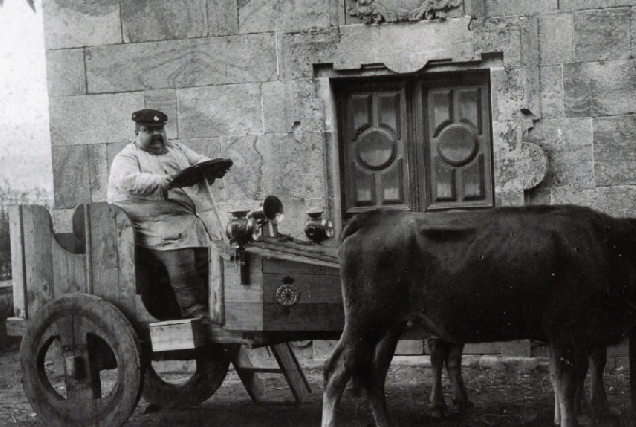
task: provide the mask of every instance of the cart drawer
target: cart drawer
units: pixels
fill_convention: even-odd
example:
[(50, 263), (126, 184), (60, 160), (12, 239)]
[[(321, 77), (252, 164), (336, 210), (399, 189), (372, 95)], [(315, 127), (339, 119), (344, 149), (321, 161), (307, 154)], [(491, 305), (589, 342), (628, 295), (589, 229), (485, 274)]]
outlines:
[(325, 266), (272, 258), (264, 258), (250, 253), (249, 262), (249, 279), (242, 282), (237, 268), (229, 265), (225, 268), (225, 327), (230, 330), (257, 331), (341, 331), (344, 325), (344, 318), (340, 282), (339, 269)]

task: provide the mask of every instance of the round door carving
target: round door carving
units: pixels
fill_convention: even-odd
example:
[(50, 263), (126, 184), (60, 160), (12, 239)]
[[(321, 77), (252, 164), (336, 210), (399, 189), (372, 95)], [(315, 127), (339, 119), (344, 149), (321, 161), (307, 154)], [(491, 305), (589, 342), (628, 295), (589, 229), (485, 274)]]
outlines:
[(458, 125), (451, 125), (446, 128), (440, 133), (438, 141), (438, 153), (448, 163), (455, 166), (461, 166), (471, 161), (477, 153), (479, 148), (479, 142), (474, 132), (464, 126)]
[(357, 144), (357, 153), (358, 159), (362, 164), (370, 169), (379, 170), (387, 167), (394, 161), (397, 151), (396, 142), (392, 136), (378, 129), (373, 129), (359, 136)]

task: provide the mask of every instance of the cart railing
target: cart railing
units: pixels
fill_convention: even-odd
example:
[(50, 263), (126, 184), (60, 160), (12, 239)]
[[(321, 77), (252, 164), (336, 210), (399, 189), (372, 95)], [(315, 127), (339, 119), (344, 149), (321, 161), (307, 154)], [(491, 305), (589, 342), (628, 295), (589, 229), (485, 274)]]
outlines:
[(15, 319), (10, 320), (26, 320), (47, 303), (67, 293), (84, 293), (99, 296), (111, 302), (129, 318), (147, 322), (156, 321), (146, 310), (136, 289), (135, 238), (132, 224), (125, 212), (116, 206), (103, 203), (79, 205), (74, 216), (74, 233), (54, 234), (50, 212), (42, 205), (13, 205), (9, 207), (9, 214), (11, 241), (11, 262)]

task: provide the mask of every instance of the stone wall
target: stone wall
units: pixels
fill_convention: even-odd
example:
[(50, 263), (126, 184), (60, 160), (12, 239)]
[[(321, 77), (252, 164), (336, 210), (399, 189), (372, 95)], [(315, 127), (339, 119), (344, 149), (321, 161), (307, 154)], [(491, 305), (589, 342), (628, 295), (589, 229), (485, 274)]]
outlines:
[(296, 236), (302, 233), (305, 209), (322, 205), (339, 224), (340, 202), (337, 123), (330, 80), (346, 76), (369, 76), (486, 69), (490, 72), (496, 205), (520, 205), (526, 203), (574, 203), (592, 206), (612, 214), (634, 216), (636, 195), (636, 151), (633, 147), (636, 80), (636, 63), (632, 58), (632, 22), (636, 8), (634, 0), (447, 0), (439, 10), (426, 9), (424, 0), (377, 0), (369, 7), (352, 0), (97, 0), (85, 3), (72, 0), (44, 0), (44, 10), (56, 216), (64, 219), (76, 204), (105, 201), (108, 169), (113, 157), (134, 135), (130, 112), (144, 107), (161, 109), (169, 115), (168, 136), (210, 156), (233, 158), (234, 166), (214, 191), (222, 209), (255, 208), (268, 194), (278, 195), (286, 206), (286, 219), (279, 230)]
[[(611, 213), (627, 215), (632, 211), (631, 195), (634, 183), (632, 139), (636, 67), (631, 58), (633, 1), (571, 0), (567, 1), (447, 0), (446, 19), (413, 19), (412, 11), (427, 2), (412, 0), (378, 0), (371, 12), (351, 0), (309, 0), (290, 2), (279, 0), (192, 0), (166, 1), (100, 0), (79, 5), (71, 0), (45, 0), (44, 9), (56, 209), (72, 209), (76, 204), (105, 200), (108, 169), (114, 155), (133, 135), (130, 111), (148, 106), (165, 110), (170, 118), (168, 136), (209, 155), (231, 157), (236, 165), (215, 191), (223, 209), (256, 207), (267, 194), (276, 194), (299, 215), (309, 206), (326, 206), (334, 217), (339, 210), (337, 134), (329, 80), (349, 71), (364, 76), (368, 64), (384, 65), (384, 74), (453, 70), (488, 68), (491, 73), (496, 205), (522, 204), (528, 202), (588, 204)], [(284, 232), (301, 233), (302, 221), (297, 221)]]

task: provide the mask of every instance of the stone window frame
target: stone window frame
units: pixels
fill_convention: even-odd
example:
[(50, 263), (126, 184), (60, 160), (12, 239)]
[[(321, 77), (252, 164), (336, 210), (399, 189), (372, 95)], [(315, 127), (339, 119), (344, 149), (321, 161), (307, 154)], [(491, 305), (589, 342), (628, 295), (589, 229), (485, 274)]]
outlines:
[[(457, 52), (451, 52), (448, 59), (422, 58), (420, 64), (398, 59), (384, 60), (387, 51), (375, 49), (380, 53), (376, 61), (368, 52), (357, 55), (352, 42), (348, 47), (336, 46), (340, 52), (322, 51), (317, 59), (306, 64), (312, 68), (309, 73), (317, 88), (317, 93), (323, 104), (327, 135), (325, 150), (325, 175), (327, 179), (326, 199), (330, 217), (334, 219), (338, 235), (343, 226), (342, 209), (342, 197), (340, 184), (336, 99), (331, 80), (345, 77), (352, 78), (404, 75), (413, 73), (442, 72), (453, 73), (488, 69), (490, 74), (491, 94), (490, 104), (491, 108), (495, 206), (522, 206), (528, 198), (529, 191), (544, 179), (547, 168), (547, 158), (542, 148), (537, 143), (525, 141), (525, 135), (541, 117), (539, 87), (539, 67), (537, 25), (537, 18), (479, 19), (477, 30), (473, 27), (468, 31), (479, 33), (471, 36), (472, 49), (463, 47)], [(512, 29), (521, 39), (514, 42), (500, 35), (501, 25)], [(358, 26), (352, 30), (364, 36), (366, 27), (371, 32), (377, 32), (381, 26)], [(424, 23), (424, 25), (443, 25), (446, 23)], [(474, 18), (470, 18), (471, 26), (475, 25)], [(398, 52), (403, 56), (409, 52)], [(447, 34), (451, 40), (454, 34)], [(393, 24), (383, 24), (387, 27)]]

